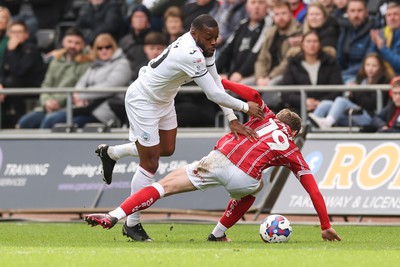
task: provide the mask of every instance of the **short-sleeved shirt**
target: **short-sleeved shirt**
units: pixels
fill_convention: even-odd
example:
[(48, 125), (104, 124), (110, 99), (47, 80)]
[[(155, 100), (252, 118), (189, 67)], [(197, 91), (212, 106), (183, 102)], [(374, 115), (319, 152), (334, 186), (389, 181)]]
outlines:
[(144, 94), (148, 96), (150, 102), (164, 104), (173, 101), (181, 85), (191, 82), (195, 78), (205, 75), (208, 71), (206, 66), (215, 63), (215, 56), (206, 59), (203, 54), (201, 49), (197, 46), (195, 41), (189, 32), (183, 35), (170, 45), (156, 58), (150, 61), (148, 65), (141, 68), (139, 72), (139, 78), (135, 81), (139, 83), (139, 90)]
[(311, 174), (309, 167), (305, 161), (299, 149), (294, 142), (290, 127), (278, 120), (273, 112), (263, 103), (263, 110), (266, 117), (262, 120), (251, 118), (245, 125), (250, 127), (259, 135), (259, 139), (255, 142), (250, 142), (247, 137), (240, 135), (237, 141), (232, 133), (228, 133), (218, 141), (215, 148), (219, 150), (235, 164), (239, 168), (246, 173), (259, 181), (262, 175), (262, 171), (271, 166), (284, 166), (288, 168), (299, 178), (305, 174)]

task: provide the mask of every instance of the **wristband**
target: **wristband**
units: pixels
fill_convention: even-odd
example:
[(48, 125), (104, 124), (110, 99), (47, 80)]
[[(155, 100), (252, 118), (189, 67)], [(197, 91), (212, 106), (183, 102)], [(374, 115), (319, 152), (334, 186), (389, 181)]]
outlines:
[(226, 117), (229, 122), (230, 122), (237, 119), (236, 115), (232, 112), (233, 113), (226, 114)]
[(246, 113), (249, 111), (249, 107), (248, 103), (244, 103), (243, 108), (242, 106), (242, 110), (245, 114)]

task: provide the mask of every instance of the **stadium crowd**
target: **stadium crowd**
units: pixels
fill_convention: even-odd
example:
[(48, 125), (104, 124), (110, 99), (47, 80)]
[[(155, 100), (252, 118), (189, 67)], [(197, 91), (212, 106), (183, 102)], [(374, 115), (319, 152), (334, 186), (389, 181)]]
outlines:
[[(312, 92), (307, 94), (306, 107), (313, 125), (322, 129), (337, 126), (349, 126), (348, 109), (358, 110), (352, 116), (352, 125), (361, 127), (369, 131), (400, 132), (400, 83), (396, 76), (400, 76), (400, 1), (392, 0), (183, 0), (12, 0), (0, 1), (0, 90), (11, 88), (101, 88), (126, 87), (137, 79), (140, 68), (162, 53), (163, 49), (189, 30), (191, 21), (200, 14), (209, 14), (217, 20), (220, 30), (217, 42), (216, 63), (218, 72), (222, 78), (247, 85), (267, 87), (273, 85), (359, 85), (392, 84), (392, 90), (383, 99), (385, 108), (377, 115), (376, 93), (371, 91), (325, 92)], [(0, 94), (1, 114), (1, 128), (52, 128), (55, 124), (66, 120), (65, 107), (66, 95), (56, 92), (37, 95), (10, 95)], [(73, 120), (80, 128), (90, 122), (99, 122), (118, 127), (126, 123), (123, 95), (111, 92), (106, 94), (78, 93), (73, 94)], [(175, 101), (179, 127), (214, 127), (219, 107), (207, 99), (203, 93), (179, 93)], [(263, 92), (263, 99), (273, 111), (278, 112), (285, 107), (300, 112), (300, 93)]]

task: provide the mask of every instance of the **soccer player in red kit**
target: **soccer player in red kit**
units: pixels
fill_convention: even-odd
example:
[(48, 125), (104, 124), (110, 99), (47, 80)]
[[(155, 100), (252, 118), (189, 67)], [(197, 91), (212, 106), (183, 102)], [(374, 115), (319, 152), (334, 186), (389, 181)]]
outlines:
[(142, 189), (129, 197), (116, 209), (106, 214), (92, 214), (85, 216), (85, 220), (92, 226), (100, 225), (107, 229), (111, 228), (121, 219), (135, 212), (149, 207), (162, 197), (184, 192), (199, 190), (204, 190), (209, 187), (224, 186), (230, 194), (231, 199), (224, 214), (208, 238), (208, 241), (230, 241), (225, 234), (226, 230), (233, 226), (244, 215), (254, 202), (256, 193), (262, 189), (262, 171), (271, 166), (285, 166), (291, 170), (308, 193), (318, 214), (322, 230), (321, 235), (324, 240), (341, 240), (335, 230), (331, 227), (325, 203), (314, 178), (298, 147), (294, 144), (294, 138), (301, 129), (301, 119), (297, 114), (287, 109), (281, 111), (275, 115), (265, 104), (257, 91), (246, 86), (228, 81), (222, 80), (223, 86), (246, 100), (258, 103), (263, 108), (265, 119), (252, 118), (245, 124), (256, 132), (259, 137), (256, 141), (241, 135), (238, 140), (233, 133), (226, 134), (217, 142), (215, 149), (202, 159), (172, 172), (158, 182)]

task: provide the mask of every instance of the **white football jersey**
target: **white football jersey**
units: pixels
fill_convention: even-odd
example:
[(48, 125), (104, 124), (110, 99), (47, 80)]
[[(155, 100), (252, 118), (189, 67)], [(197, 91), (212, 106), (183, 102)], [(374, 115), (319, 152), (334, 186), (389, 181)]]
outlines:
[(180, 37), (170, 45), (156, 58), (150, 61), (148, 65), (141, 68), (139, 72), (139, 78), (134, 82), (139, 86), (135, 87), (144, 94), (148, 96), (150, 102), (159, 103), (167, 103), (173, 101), (181, 85), (191, 82), (194, 78), (203, 76), (208, 72), (207, 68), (207, 64), (214, 64), (215, 60), (215, 53), (213, 57), (207, 58), (207, 62), (200, 48), (196, 45), (195, 41), (189, 32)]

